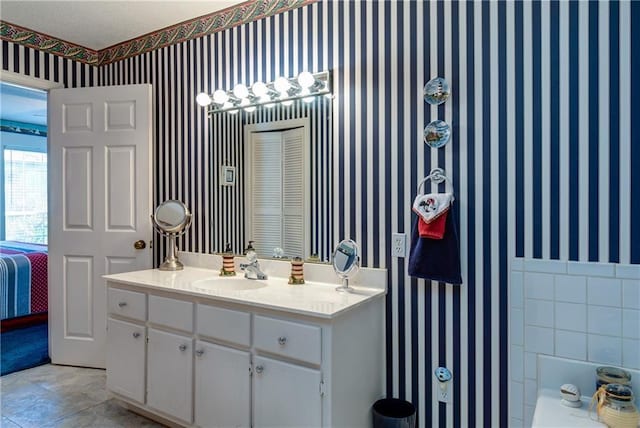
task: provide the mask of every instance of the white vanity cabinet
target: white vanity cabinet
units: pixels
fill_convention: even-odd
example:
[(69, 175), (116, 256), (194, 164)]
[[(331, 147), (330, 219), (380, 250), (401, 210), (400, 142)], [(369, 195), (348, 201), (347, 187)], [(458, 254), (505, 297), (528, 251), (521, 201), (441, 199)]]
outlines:
[(185, 336), (149, 328), (148, 333), (147, 386), (147, 406), (189, 423), (192, 423), (192, 383), (193, 359), (192, 338)]
[(195, 374), (195, 425), (202, 427), (249, 427), (251, 423), (251, 410), (250, 406), (251, 392), (250, 353), (225, 346), (199, 341), (196, 345)]
[[(138, 403), (145, 403), (145, 370), (146, 348), (146, 327), (144, 323), (146, 319), (146, 295), (143, 293), (109, 287), (107, 294), (107, 303), (109, 315), (107, 322), (107, 345), (106, 351), (107, 388)], [(123, 318), (118, 319), (113, 316)]]
[[(108, 389), (129, 406), (161, 421), (191, 427), (362, 427), (371, 425), (371, 405), (384, 394), (384, 303), (383, 294), (377, 294), (335, 314), (319, 311), (334, 308), (330, 302), (323, 301), (318, 312), (264, 306), (239, 299), (219, 299), (192, 291), (182, 292), (130, 281), (119, 282), (109, 277), (108, 294), (115, 297), (109, 306), (107, 376)], [(118, 304), (121, 297), (135, 297), (135, 303)], [(345, 295), (337, 295), (338, 304), (345, 301)], [(314, 289), (296, 288), (295, 294)], [(295, 289), (282, 287), (284, 292)]]
[(111, 318), (107, 319), (107, 340), (108, 344), (106, 357), (107, 375), (107, 388), (119, 394), (141, 403), (145, 401), (145, 348), (146, 328), (142, 325)]
[(253, 401), (254, 427), (322, 427), (322, 414), (323, 384), (321, 371), (319, 370), (293, 364), (275, 359), (257, 356), (254, 360)]

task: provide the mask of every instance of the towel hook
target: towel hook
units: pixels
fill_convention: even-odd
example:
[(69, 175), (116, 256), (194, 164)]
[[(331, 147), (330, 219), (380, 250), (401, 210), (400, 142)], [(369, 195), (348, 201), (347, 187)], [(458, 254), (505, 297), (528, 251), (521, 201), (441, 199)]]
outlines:
[(434, 184), (440, 184), (446, 180), (448, 181), (447, 175), (446, 177), (445, 172), (442, 168), (435, 168), (431, 170), (430, 174), (420, 181), (418, 185), (417, 191), (420, 192), (422, 187), (427, 180), (431, 180)]

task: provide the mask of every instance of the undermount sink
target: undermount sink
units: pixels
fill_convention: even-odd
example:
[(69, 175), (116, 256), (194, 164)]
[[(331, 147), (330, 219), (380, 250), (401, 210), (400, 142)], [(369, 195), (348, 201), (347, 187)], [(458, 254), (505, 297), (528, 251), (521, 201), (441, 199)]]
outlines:
[(241, 278), (235, 278), (222, 277), (218, 278), (211, 278), (194, 281), (192, 285), (194, 288), (208, 290), (235, 291), (252, 290), (262, 288), (268, 286), (265, 282), (258, 280), (252, 280), (240, 277)]

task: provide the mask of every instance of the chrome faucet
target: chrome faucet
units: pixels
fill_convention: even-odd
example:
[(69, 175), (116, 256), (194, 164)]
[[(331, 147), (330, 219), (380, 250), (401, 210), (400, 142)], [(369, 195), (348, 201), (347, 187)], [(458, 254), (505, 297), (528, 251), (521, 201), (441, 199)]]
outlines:
[(245, 271), (245, 278), (249, 279), (260, 280), (267, 280), (267, 275), (261, 271), (258, 260), (257, 253), (254, 251), (248, 251), (246, 255), (247, 260), (249, 263), (240, 264), (240, 268)]

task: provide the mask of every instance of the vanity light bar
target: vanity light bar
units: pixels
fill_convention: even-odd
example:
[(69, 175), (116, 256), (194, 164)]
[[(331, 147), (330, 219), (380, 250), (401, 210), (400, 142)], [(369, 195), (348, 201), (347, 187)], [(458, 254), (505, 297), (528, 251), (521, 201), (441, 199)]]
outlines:
[(323, 95), (331, 97), (331, 78), (330, 71), (323, 71), (318, 73), (302, 72), (297, 76), (288, 78), (280, 77), (269, 83), (255, 82), (249, 87), (241, 83), (236, 85), (230, 90), (218, 89), (211, 94), (201, 93), (196, 96), (196, 101), (200, 106), (208, 108), (208, 113), (212, 114), (224, 112), (234, 114), (242, 110), (249, 113), (254, 111), (259, 106), (272, 107), (277, 103), (288, 105), (299, 99), (308, 102), (313, 101), (313, 97)]

